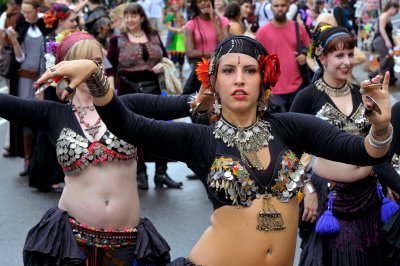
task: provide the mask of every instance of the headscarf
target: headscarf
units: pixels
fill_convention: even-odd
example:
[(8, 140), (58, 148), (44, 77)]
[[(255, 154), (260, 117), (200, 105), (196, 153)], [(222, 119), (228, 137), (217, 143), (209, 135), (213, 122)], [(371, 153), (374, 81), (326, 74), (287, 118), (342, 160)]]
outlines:
[(210, 60), (203, 59), (203, 61), (199, 63), (196, 70), (198, 78), (206, 88), (210, 87), (209, 79), (215, 77), (219, 59), (224, 55), (230, 53), (238, 53), (245, 54), (254, 58), (260, 64), (263, 80), (263, 88), (268, 89), (274, 86), (278, 80), (280, 73), (280, 67), (279, 60), (276, 54), (268, 54), (264, 46), (254, 39), (246, 36), (241, 36), (232, 36), (220, 42), (212, 55)]
[(336, 38), (340, 36), (346, 36), (344, 35), (352, 36), (345, 28), (341, 27), (336, 27), (328, 25), (323, 26), (314, 33), (309, 47), (308, 56), (312, 58), (315, 58), (320, 68), (315, 72), (311, 83), (313, 83), (317, 80), (322, 76), (322, 71), (323, 67), (319, 57), (324, 54), (325, 48)]
[(56, 63), (58, 63), (64, 60), (65, 56), (74, 44), (82, 40), (96, 40), (93, 36), (86, 32), (80, 31), (74, 31), (66, 35), (62, 39), (58, 45), (56, 49)]

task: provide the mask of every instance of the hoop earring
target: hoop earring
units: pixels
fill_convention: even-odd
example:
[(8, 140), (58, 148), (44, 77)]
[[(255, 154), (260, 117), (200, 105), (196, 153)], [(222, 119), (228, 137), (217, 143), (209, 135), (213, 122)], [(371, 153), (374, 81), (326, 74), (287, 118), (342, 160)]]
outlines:
[(221, 111), (222, 107), (218, 100), (219, 100), (219, 98), (216, 93), (215, 97), (215, 101), (213, 105), (213, 112), (217, 115), (221, 115)]

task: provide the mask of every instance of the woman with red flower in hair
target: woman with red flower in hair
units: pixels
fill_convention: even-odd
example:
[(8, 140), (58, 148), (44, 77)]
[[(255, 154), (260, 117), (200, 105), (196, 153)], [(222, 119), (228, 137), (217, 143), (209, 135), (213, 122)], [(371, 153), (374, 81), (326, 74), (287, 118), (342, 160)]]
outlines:
[[(36, 188), (41, 192), (61, 192), (64, 179), (64, 175), (62, 170), (57, 161), (55, 150), (47, 135), (47, 132), (39, 130), (36, 135), (35, 148), (33, 153), (29, 176), (29, 185)], [(54, 4), (50, 10), (45, 13), (43, 18), (46, 29), (51, 31), (45, 38), (44, 45), (45, 55), (40, 58), (41, 62), (41, 69), (42, 73), (51, 66), (48, 50), (48, 44), (55, 41), (56, 36), (65, 30), (70, 29), (74, 29), (77, 25), (76, 16), (75, 12), (64, 5), (60, 4)], [(57, 96), (54, 90), (46, 90), (43, 94), (39, 95), (39, 99), (61, 102)]]
[[(85, 80), (97, 111), (108, 128), (116, 135), (157, 155), (185, 162), (195, 174), (199, 176), (214, 207), (210, 225), (193, 248), (189, 258), (178, 258), (169, 265), (241, 265), (293, 265), (297, 234), (298, 208), (297, 196), (304, 184), (304, 168), (298, 158), (305, 151), (334, 160), (352, 163), (361, 161), (366, 165), (381, 162), (388, 149), (391, 136), (390, 130), (381, 135), (370, 133), (367, 141), (362, 137), (348, 134), (313, 116), (292, 113), (268, 114), (267, 105), (269, 91), (276, 83), (279, 77), (279, 61), (276, 55), (269, 54), (259, 42), (246, 36), (233, 36), (219, 43), (210, 60), (203, 60), (198, 68), (198, 74), (208, 95), (214, 95), (213, 113), (217, 120), (209, 126), (195, 124), (173, 123), (148, 119), (129, 111), (108, 85), (103, 83), (104, 77), (99, 67), (93, 62), (86, 60), (63, 62), (55, 66), (56, 75), (69, 77), (71, 89)], [(376, 129), (389, 128), (391, 115), (387, 79), (382, 90), (374, 90), (369, 92), (381, 108), (381, 115), (371, 111), (370, 120)], [(206, 108), (206, 104), (196, 104), (206, 97), (200, 94), (192, 104), (192, 113)], [(38, 81), (38, 85), (45, 82), (55, 74), (48, 70)], [(311, 184), (306, 186), (305, 193), (311, 193)], [(160, 105), (165, 104), (160, 97)]]

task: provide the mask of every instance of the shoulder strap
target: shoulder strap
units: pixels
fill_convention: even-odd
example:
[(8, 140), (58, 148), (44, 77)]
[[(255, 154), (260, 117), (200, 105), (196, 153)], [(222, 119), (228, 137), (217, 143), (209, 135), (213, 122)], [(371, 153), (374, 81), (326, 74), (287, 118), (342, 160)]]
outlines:
[(299, 26), (297, 21), (294, 21), (295, 25), (296, 41), (296, 48), (298, 53), (302, 52), (301, 51), (300, 35), (299, 32)]
[(267, 0), (267, 1), (263, 3), (263, 8), (262, 6), (263, 12), (265, 16), (268, 21), (270, 20), (265, 8), (266, 8), (267, 4), (269, 4), (271, 3)]

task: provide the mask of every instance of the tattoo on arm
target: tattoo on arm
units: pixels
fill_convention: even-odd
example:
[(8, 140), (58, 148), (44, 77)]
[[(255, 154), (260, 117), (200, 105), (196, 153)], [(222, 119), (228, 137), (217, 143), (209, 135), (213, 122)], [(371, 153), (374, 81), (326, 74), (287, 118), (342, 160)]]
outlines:
[(375, 136), (380, 137), (381, 137), (387, 134), (388, 130), (388, 128), (382, 128), (384, 129), (375, 130), (374, 132)]

